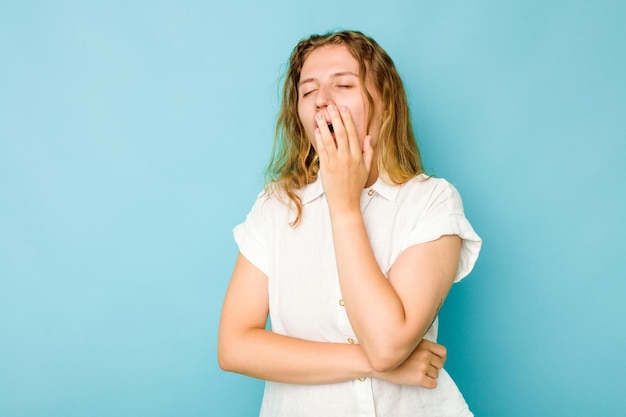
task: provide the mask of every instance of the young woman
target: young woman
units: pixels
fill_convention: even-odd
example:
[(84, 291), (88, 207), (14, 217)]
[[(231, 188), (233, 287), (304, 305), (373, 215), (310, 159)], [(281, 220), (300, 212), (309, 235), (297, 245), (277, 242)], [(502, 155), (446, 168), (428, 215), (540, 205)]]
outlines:
[[(284, 85), (282, 105), (277, 124), (276, 139), (265, 191), (258, 197), (245, 222), (235, 228), (234, 234), (240, 250), (224, 302), (219, 332), (218, 353), (221, 368), (266, 380), (261, 416), (305, 417), (349, 416), (472, 416), (456, 386), (442, 367), (447, 353), (436, 341), (438, 312), (451, 286), (471, 272), (482, 243), (465, 217), (459, 194), (447, 181), (425, 176), (413, 132), (404, 87), (391, 59), (373, 39), (359, 32), (345, 31), (304, 39), (293, 50)], [(271, 320), (271, 331), (266, 329), (268, 313)]]

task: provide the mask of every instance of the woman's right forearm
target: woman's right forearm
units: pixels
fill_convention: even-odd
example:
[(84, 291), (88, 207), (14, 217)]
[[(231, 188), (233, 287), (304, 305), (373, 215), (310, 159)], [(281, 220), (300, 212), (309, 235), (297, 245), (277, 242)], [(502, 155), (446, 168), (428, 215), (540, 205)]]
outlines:
[(279, 382), (309, 384), (341, 382), (369, 375), (371, 371), (367, 359), (359, 346), (347, 344), (313, 342), (285, 336), (266, 330), (269, 308), (267, 276), (240, 253), (237, 259), (224, 302), (220, 322), (218, 340), (218, 361), (222, 369), (261, 379)]
[(371, 375), (372, 370), (361, 348), (357, 345), (306, 341), (282, 335), (263, 329), (249, 329), (241, 332), (231, 331), (221, 335), (218, 346), (218, 358), (220, 366), (224, 370), (243, 374), (256, 378), (270, 381), (299, 384), (317, 384), (341, 382)]

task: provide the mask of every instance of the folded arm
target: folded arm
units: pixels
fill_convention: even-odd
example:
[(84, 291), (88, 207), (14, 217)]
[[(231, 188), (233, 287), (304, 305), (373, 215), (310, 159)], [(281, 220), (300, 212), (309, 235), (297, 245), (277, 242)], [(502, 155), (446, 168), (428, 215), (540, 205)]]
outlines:
[(341, 288), (346, 310), (352, 326), (367, 357), (373, 368), (382, 372), (393, 369), (405, 361), (421, 340), (435, 318), (454, 281), (460, 256), (461, 240), (458, 236), (448, 235), (431, 242), (414, 245), (406, 249), (394, 262), (388, 277), (384, 276), (374, 256), (360, 210), (349, 213), (331, 213), (334, 242)]
[(339, 382), (367, 376), (377, 377), (396, 383), (415, 385), (431, 388), (435, 387), (439, 369), (443, 366), (446, 355), (444, 346), (425, 341), (418, 345), (402, 366), (389, 373), (377, 373), (371, 366), (362, 348), (358, 345), (315, 342), (284, 336), (265, 329), (269, 308), (267, 285), (267, 277), (241, 254), (237, 260), (224, 303), (220, 323), (218, 341), (218, 359), (220, 367), (225, 370), (240, 373), (260, 379), (280, 382), (310, 384)]

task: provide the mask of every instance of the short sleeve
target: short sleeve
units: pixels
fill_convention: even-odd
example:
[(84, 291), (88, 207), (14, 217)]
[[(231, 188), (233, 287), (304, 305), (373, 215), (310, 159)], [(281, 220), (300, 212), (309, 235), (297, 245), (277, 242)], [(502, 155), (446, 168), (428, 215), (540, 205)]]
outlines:
[(403, 250), (413, 245), (433, 241), (445, 235), (458, 235), (462, 240), (462, 244), (459, 265), (454, 282), (458, 282), (470, 273), (474, 266), (481, 248), (482, 240), (476, 233), (465, 216), (461, 197), (456, 188), (443, 179), (439, 179), (430, 195), (424, 210), (418, 219), (413, 229), (409, 234), (408, 238), (404, 245)]
[(269, 264), (268, 257), (269, 250), (268, 241), (268, 234), (266, 231), (267, 225), (263, 215), (263, 209), (267, 199), (259, 195), (252, 208), (248, 214), (244, 222), (234, 227), (233, 231), (234, 239), (238, 246), (240, 252), (254, 265), (265, 274), (268, 275), (268, 268)]

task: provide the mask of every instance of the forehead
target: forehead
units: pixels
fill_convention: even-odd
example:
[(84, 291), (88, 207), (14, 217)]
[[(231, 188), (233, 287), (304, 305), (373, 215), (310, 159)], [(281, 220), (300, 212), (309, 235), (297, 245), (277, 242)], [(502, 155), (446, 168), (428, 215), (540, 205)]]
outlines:
[(351, 72), (355, 74), (359, 74), (359, 64), (349, 51), (345, 45), (325, 45), (312, 51), (304, 61), (301, 72), (301, 79), (311, 77), (322, 76), (326, 73), (345, 72)]

